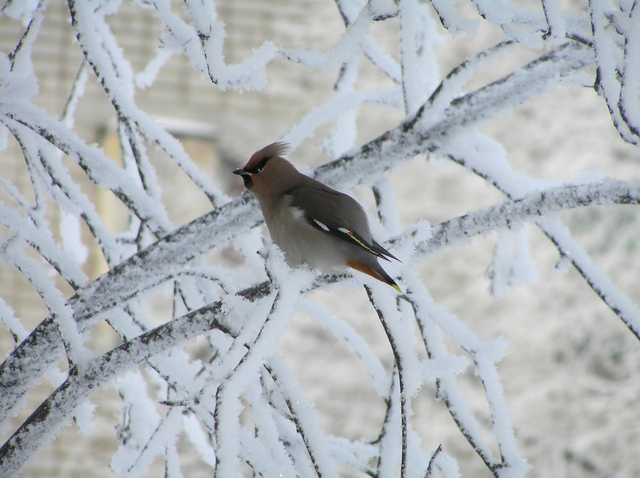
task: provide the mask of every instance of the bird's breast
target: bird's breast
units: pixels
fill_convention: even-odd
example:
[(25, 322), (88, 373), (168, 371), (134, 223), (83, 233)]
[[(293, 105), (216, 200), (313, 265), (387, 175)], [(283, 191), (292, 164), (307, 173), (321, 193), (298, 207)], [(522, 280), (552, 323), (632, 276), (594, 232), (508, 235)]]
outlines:
[(339, 240), (311, 226), (305, 219), (304, 212), (285, 203), (281, 207), (271, 208), (272, 214), (264, 214), (266, 224), (269, 230), (272, 239), (284, 253), (287, 262), (290, 267), (297, 267), (304, 263), (319, 269), (325, 273), (334, 273), (346, 269), (347, 253)]

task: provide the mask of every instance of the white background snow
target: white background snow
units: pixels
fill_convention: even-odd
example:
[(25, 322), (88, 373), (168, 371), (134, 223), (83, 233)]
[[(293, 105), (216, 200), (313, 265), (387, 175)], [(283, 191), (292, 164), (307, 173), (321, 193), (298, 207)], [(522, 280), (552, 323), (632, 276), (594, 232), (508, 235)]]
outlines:
[[(321, 47), (283, 47), (265, 36), (251, 55), (232, 65), (225, 57), (226, 25), (214, 2), (185, 1), (184, 7), (160, 0), (132, 3), (156, 17), (163, 30), (154, 59), (136, 72), (106, 20), (123, 13), (122, 1), (69, 1), (69, 13), (84, 59), (64, 112), (42, 109), (32, 50), (50, 2), (10, 2), (1, 10), (6, 22), (22, 22), (24, 35), (0, 56), (0, 145), (6, 156), (19, 150), (29, 182), (26, 187), (2, 175), (0, 267), (18, 271), (45, 311), (32, 323), (12, 306), (11, 292), (0, 299), (0, 343), (8, 358), (0, 370), (2, 427), (1, 471), (9, 474), (22, 467), (23, 476), (253, 476), (395, 476), (633, 476), (639, 473), (638, 444), (640, 348), (638, 203), (639, 193), (638, 14), (631, 2), (491, 2), (349, 1), (328, 2), (344, 23)], [(191, 67), (226, 94), (288, 88), (271, 84), (270, 65), (328, 76), (334, 83), (318, 99), (273, 138), (268, 124), (261, 133), (225, 126), (241, 165), (254, 150), (280, 138), (293, 146), (290, 159), (302, 170), (357, 197), (368, 207), (375, 236), (403, 261), (385, 266), (400, 282), (404, 295), (358, 274), (328, 280), (309, 270), (290, 271), (263, 229), (257, 204), (220, 185), (238, 178), (208, 174), (190, 158), (184, 145), (135, 100), (143, 87), (152, 91), (162, 70), (174, 56), (184, 56)], [(123, 145), (121, 165), (73, 128), (87, 86), (100, 84), (119, 119), (116, 132)], [(193, 195), (166, 196), (168, 186), (152, 157), (157, 149), (178, 165), (207, 214), (185, 225), (173, 216)], [(86, 178), (122, 201), (126, 227), (117, 231), (92, 198)], [(91, 250), (98, 252), (111, 271), (100, 276), (88, 266)], [(235, 293), (255, 286), (251, 301)], [(44, 400), (47, 410), (24, 422)]]

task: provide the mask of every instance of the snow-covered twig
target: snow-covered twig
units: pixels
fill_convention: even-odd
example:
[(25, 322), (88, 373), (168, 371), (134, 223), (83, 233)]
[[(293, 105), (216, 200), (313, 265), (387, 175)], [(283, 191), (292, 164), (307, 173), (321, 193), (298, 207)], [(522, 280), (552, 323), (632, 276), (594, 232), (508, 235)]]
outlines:
[[(594, 291), (623, 322), (636, 337), (640, 340), (640, 309), (626, 296), (622, 294), (602, 270), (594, 263), (581, 245), (573, 239), (567, 229), (557, 219), (540, 214), (541, 218), (534, 221), (557, 247), (561, 256), (567, 258)], [(547, 195), (544, 191), (528, 193), (533, 198), (539, 197), (538, 202), (545, 203), (547, 208), (537, 210), (546, 213), (557, 212), (572, 204), (578, 207), (588, 205), (631, 204), (638, 204), (640, 189), (638, 184), (609, 179), (605, 179), (594, 184), (570, 185), (555, 190), (555, 194)], [(455, 161), (466, 166), (477, 174), (491, 182), (508, 197), (520, 197), (526, 189), (518, 181), (517, 174), (505, 167), (501, 169), (499, 180), (494, 174), (493, 166), (468, 156), (463, 157), (453, 153), (448, 156)], [(519, 211), (527, 214), (526, 209)]]
[[(528, 192), (521, 199), (509, 200), (499, 204), (468, 213), (462, 216), (441, 222), (432, 226), (430, 239), (416, 244), (415, 254), (431, 254), (446, 247), (467, 242), (475, 236), (514, 227), (525, 222), (533, 222), (546, 215), (566, 210), (584, 207), (636, 204), (640, 204), (640, 184), (611, 179), (604, 179), (595, 183), (579, 184), (569, 184)], [(401, 238), (394, 239), (389, 242), (393, 243)]]
[[(119, 48), (102, 15), (84, 2), (68, 0), (72, 24), (76, 32), (76, 37), (88, 62), (90, 63), (112, 103), (120, 121), (124, 124), (131, 150), (138, 166), (141, 178), (147, 192), (153, 197), (157, 197), (159, 193), (155, 178), (155, 172), (148, 162), (144, 151), (144, 147), (137, 136), (138, 131), (150, 141), (157, 143), (207, 196), (214, 206), (226, 202), (227, 198), (213, 187), (208, 179), (193, 163), (178, 140), (169, 134), (155, 121), (132, 102), (134, 81), (130, 65)], [(97, 37), (101, 40), (96, 42)]]
[(299, 388), (285, 363), (278, 356), (273, 356), (266, 362), (265, 366), (282, 392), (285, 401), (292, 414), (291, 418), (295, 425), (297, 431), (301, 437), (310, 456), (315, 471), (319, 477), (337, 477), (334, 460), (327, 448), (324, 438), (324, 433), (320, 428), (318, 423), (319, 419), (312, 405)]
[(205, 332), (215, 328), (229, 335), (235, 335), (224, 323), (226, 314), (220, 301), (208, 306), (181, 317), (141, 335), (90, 361), (82, 371), (72, 371), (65, 382), (43, 402), (0, 449), (0, 476), (9, 476), (14, 475), (24, 462), (44, 443), (51, 439), (66, 422), (73, 412), (93, 391), (110, 379), (129, 370), (135, 365), (150, 357), (167, 351)]
[[(414, 253), (422, 256), (435, 253), (445, 247), (465, 242), (474, 236), (505, 229), (521, 222), (530, 221), (541, 215), (570, 208), (600, 205), (627, 204), (638, 204), (640, 200), (640, 186), (613, 180), (606, 180), (590, 185), (568, 185), (545, 191), (534, 191), (517, 200), (510, 201), (461, 216), (433, 226), (431, 239), (416, 244)], [(182, 260), (186, 263), (199, 251), (181, 247), (182, 242), (194, 238), (211, 239), (208, 227), (201, 227), (208, 215), (184, 226), (168, 237), (127, 260), (121, 265), (78, 292), (71, 302), (82, 332), (93, 323), (92, 318), (116, 305), (125, 302), (137, 294), (173, 276), (174, 260)], [(45, 319), (27, 338), (24, 343), (15, 349), (0, 367), (0, 384), (3, 388), (3, 393), (0, 397), (0, 410), (4, 414), (9, 412), (33, 381), (38, 380), (42, 371), (55, 361), (61, 351), (57, 333), (50, 319)], [(224, 209), (233, 207), (235, 202), (224, 206), (214, 214), (219, 218), (217, 231), (228, 231), (231, 226), (240, 229), (243, 225), (240, 216), (231, 222)], [(270, 284), (266, 282), (238, 293), (244, 297), (254, 299), (266, 296), (270, 289)], [(246, 195), (243, 211), (255, 215), (255, 224), (259, 222), (259, 212), (255, 204)], [(40, 351), (35, 357), (30, 353), (34, 348)], [(202, 244), (197, 240), (193, 240), (192, 245)], [(392, 239), (391, 244), (402, 239)]]
[[(111, 187), (139, 221), (139, 238), (146, 227), (163, 239), (121, 263), (88, 287), (74, 281), (77, 293), (64, 307), (72, 306), (79, 333), (88, 329), (105, 312), (129, 306), (131, 322), (145, 330), (142, 313), (131, 305), (139, 293), (180, 276), (179, 270), (211, 248), (221, 245), (262, 221), (256, 206), (247, 196), (224, 205), (226, 199), (208, 186), (195, 169), (190, 176), (219, 209), (173, 232), (165, 211), (159, 207), (159, 196), (141, 137), (158, 142), (188, 173), (191, 167), (176, 142), (127, 101), (134, 79), (104, 20), (104, 14), (69, 0), (79, 42), (109, 96), (120, 119), (122, 135), (135, 162), (138, 178), (132, 177), (107, 162), (99, 150), (87, 146), (39, 110), (3, 103), (4, 121), (19, 136), (29, 138), (24, 143), (46, 140), (78, 161), (93, 181)], [(341, 89), (330, 116), (317, 109), (317, 123), (344, 114), (344, 125), (355, 126), (355, 107), (374, 98), (394, 105), (396, 93), (359, 94), (352, 91), (358, 62), (348, 48), (360, 46), (389, 77), (402, 84), (407, 111), (418, 111), (401, 124), (370, 143), (315, 171), (317, 179), (346, 189), (360, 182), (378, 185), (380, 174), (419, 153), (445, 150), (447, 139), (456, 131), (510, 109), (552, 87), (560, 79), (593, 62), (593, 54), (587, 46), (574, 42), (565, 43), (509, 76), (467, 95), (457, 96), (461, 76), (452, 75), (430, 102), (423, 101), (432, 88), (417, 82), (422, 76), (412, 69), (416, 54), (424, 53), (425, 39), (416, 37), (418, 23), (409, 10), (419, 4), (409, 0), (400, 9), (387, 14), (372, 2), (354, 15), (341, 42), (319, 62), (306, 51), (277, 52), (293, 60), (322, 70), (342, 62)], [(184, 317), (198, 316), (200, 309), (143, 335), (149, 342), (141, 342), (125, 328), (118, 329), (129, 342), (88, 364), (92, 377), (80, 370), (63, 385), (3, 448), (8, 454), (22, 438), (28, 448), (42, 443), (32, 438), (45, 427), (50, 434), (75, 410), (60, 402), (65, 395), (77, 404), (96, 386), (121, 371), (217, 324), (183, 324)], [(620, 183), (617, 197), (607, 189), (605, 199), (593, 195), (599, 187), (575, 190), (572, 185), (511, 201), (434, 228), (434, 242), (420, 243), (417, 253), (422, 255), (468, 237), (531, 220), (552, 211), (601, 203), (637, 202), (636, 186)], [(199, 21), (214, 14), (195, 2), (186, 2), (193, 26), (189, 32), (193, 62), (203, 60), (207, 73), (222, 86), (257, 86), (265, 64), (277, 55), (276, 48), (265, 43), (244, 66), (226, 67), (221, 53), (224, 30), (210, 31), (206, 26), (224, 28), (219, 21)], [(16, 349), (2, 366), (3, 399), (11, 405), (0, 407), (4, 414), (58, 357), (62, 349), (56, 331), (56, 321), (49, 317)], [(439, 386), (463, 432), (493, 471), (521, 469), (506, 434), (499, 437), (502, 464), (492, 457), (474, 430), (474, 423), (455, 400), (455, 376), (438, 379)], [(335, 466), (325, 438), (306, 410), (296, 410), (302, 402), (294, 399), (297, 390), (282, 391), (297, 429), (318, 473), (330, 475)], [(370, 22), (399, 14), (408, 35), (403, 41), (402, 72), (376, 49), (367, 30)], [(515, 30), (484, 2), (477, 0), (474, 5), (486, 16), (501, 26), (510, 37), (531, 42), (541, 38), (543, 25), (550, 31), (554, 13), (547, 14), (545, 22), (518, 9), (508, 12), (519, 22)], [(406, 473), (409, 408), (405, 394), (409, 383), (401, 353), (394, 347), (398, 369), (399, 406), (402, 438), (401, 474)], [(188, 310), (209, 296), (177, 282), (175, 290)], [(500, 394), (489, 397), (496, 433), (504, 433), (511, 423), (501, 422), (503, 407)], [(483, 381), (494, 385), (496, 378), (491, 372), (495, 360), (471, 353)], [(330, 151), (335, 155), (350, 148), (356, 135), (354, 127), (340, 137), (333, 136)], [(272, 291), (270, 283), (262, 283), (238, 293), (245, 297), (260, 298)], [(217, 467), (233, 466), (237, 455), (259, 464), (261, 457), (246, 451), (216, 462)], [(167, 344), (155, 342), (154, 330), (170, 331), (182, 324), (183, 338), (169, 334)], [(150, 366), (171, 385), (174, 380), (159, 360)], [(258, 356), (258, 336), (237, 367)], [(168, 2), (156, 1), (160, 17), (167, 26), (170, 8)], [(219, 407), (233, 406), (240, 390), (221, 391), (230, 394)], [(247, 447), (257, 443), (252, 436), (240, 434), (237, 445)], [(217, 425), (206, 420), (207, 406), (197, 415), (214, 431)], [(302, 123), (298, 140), (316, 126)], [(354, 113), (345, 111), (344, 98), (351, 99)], [(212, 314), (220, 299), (199, 313)], [(64, 196), (72, 199), (72, 187), (61, 187)], [(21, 460), (12, 455), (6, 466), (12, 467)], [(98, 241), (111, 236), (92, 230)], [(281, 390), (291, 386), (289, 377), (281, 383)], [(93, 34), (98, 33), (104, 44), (95, 44)], [(261, 66), (250, 76), (250, 66)], [(236, 381), (246, 376), (234, 371)], [(226, 286), (224, 292), (234, 292), (234, 286)], [(112, 369), (104, 360), (111, 360), (117, 370)], [(30, 159), (34, 171), (40, 166)], [(525, 28), (535, 29), (529, 37)], [(393, 347), (394, 334), (388, 332)], [(59, 413), (47, 413), (59, 407)]]
[(0, 121), (4, 122), (9, 127), (17, 127), (21, 125), (37, 134), (65, 153), (82, 167), (91, 180), (112, 190), (117, 197), (140, 218), (144, 218), (150, 225), (154, 233), (161, 237), (171, 231), (172, 227), (166, 215), (158, 213), (155, 202), (147, 195), (139, 189), (125, 173), (114, 165), (112, 160), (108, 159), (101, 150), (94, 146), (88, 146), (76, 135), (68, 130), (62, 122), (47, 117), (43, 111), (31, 105), (19, 105), (3, 102), (0, 106)]
[[(401, 437), (402, 442), (401, 451), (400, 478), (406, 477), (407, 467), (408, 433), (410, 411), (408, 408), (408, 400), (404, 372), (406, 365), (395, 335), (388, 322), (389, 318), (386, 318), (382, 309), (376, 304), (376, 300), (370, 287), (365, 284), (365, 290), (369, 299), (381, 322), (394, 356), (394, 361), (398, 379), (399, 389), (399, 398), (401, 422)], [(390, 396), (389, 400), (394, 400)]]
[(637, 112), (634, 112), (634, 105), (637, 109), (638, 86), (637, 81), (637, 40), (638, 30), (637, 25), (639, 16), (635, 3), (628, 14), (623, 9), (617, 10), (607, 2), (600, 0), (595, 0), (589, 4), (590, 16), (597, 71), (595, 86), (600, 95), (604, 97), (614, 124), (622, 139), (636, 146), (640, 141), (640, 132), (638, 128)]
[(416, 115), (361, 147), (356, 151), (346, 153), (339, 158), (314, 170), (314, 178), (333, 186), (348, 189), (359, 183), (371, 183), (383, 172), (410, 159), (417, 154), (438, 151), (441, 141), (462, 128), (476, 125), (494, 115), (504, 113), (542, 93), (547, 92), (565, 77), (584, 67), (593, 63), (593, 51), (587, 46), (575, 41), (570, 41), (561, 45), (508, 75), (479, 89), (454, 99), (446, 109), (433, 121), (422, 124), (425, 108), (419, 109)]
[[(430, 360), (433, 364), (432, 380), (436, 383), (438, 397), (443, 400), (454, 422), (494, 476), (522, 476), (530, 468), (514, 444), (514, 433), (507, 407), (502, 396), (502, 386), (493, 364), (500, 360), (506, 351), (504, 342), (499, 340), (488, 343), (481, 342), (478, 337), (441, 306), (436, 305), (426, 289), (412, 274), (405, 274), (404, 278), (407, 283), (407, 292), (402, 298), (410, 303), (413, 310)], [(456, 382), (456, 375), (464, 371), (466, 366), (462, 361), (458, 367), (444, 366), (444, 364), (455, 363), (454, 355), (447, 351), (442, 336), (442, 331), (448, 334), (472, 359), (476, 366), (476, 371), (487, 391), (487, 399), (494, 426), (493, 431), (501, 453), (501, 460), (496, 459), (480, 435), (480, 425), (469, 409), (461, 391)]]

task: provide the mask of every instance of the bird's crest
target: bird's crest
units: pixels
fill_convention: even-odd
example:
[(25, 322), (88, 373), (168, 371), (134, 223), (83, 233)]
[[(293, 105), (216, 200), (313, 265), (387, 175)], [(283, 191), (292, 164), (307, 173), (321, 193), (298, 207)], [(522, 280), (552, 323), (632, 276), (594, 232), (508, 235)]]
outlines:
[(289, 144), (284, 142), (275, 142), (270, 144), (253, 154), (243, 169), (250, 171), (262, 163), (273, 157), (281, 157), (285, 155), (289, 152), (290, 148)]

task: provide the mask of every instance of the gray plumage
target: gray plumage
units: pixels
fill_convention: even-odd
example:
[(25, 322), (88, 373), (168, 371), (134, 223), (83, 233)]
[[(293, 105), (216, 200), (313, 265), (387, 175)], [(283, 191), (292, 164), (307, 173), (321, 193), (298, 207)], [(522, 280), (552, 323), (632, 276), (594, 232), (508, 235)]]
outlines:
[(380, 265), (377, 259), (396, 258), (373, 239), (365, 212), (359, 203), (352, 198), (298, 172), (294, 166), (281, 156), (289, 149), (284, 143), (274, 143), (255, 153), (244, 167), (233, 172), (242, 176), (246, 187), (258, 200), (272, 239), (282, 249), (289, 267), (295, 267), (305, 263), (326, 273), (342, 272), (346, 267), (352, 267), (390, 285), (400, 292), (399, 287)]

